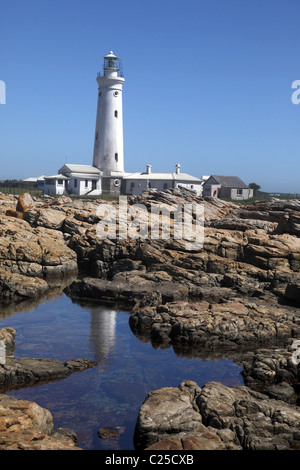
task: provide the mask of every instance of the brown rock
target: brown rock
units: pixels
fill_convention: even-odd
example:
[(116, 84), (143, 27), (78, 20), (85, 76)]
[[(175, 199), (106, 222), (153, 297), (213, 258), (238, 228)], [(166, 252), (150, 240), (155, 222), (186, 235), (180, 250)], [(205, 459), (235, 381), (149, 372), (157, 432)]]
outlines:
[(50, 289), (47, 282), (42, 279), (37, 278), (13, 273), (13, 274), (6, 270), (0, 269), (0, 300), (5, 301), (19, 300), (33, 297), (42, 295)]
[[(137, 450), (143, 449), (152, 450), (193, 450), (289, 450), (299, 447), (299, 429), (300, 409), (296, 406), (288, 404), (280, 400), (269, 399), (267, 395), (251, 390), (244, 386), (227, 387), (219, 382), (209, 382), (201, 388), (191, 381), (181, 383), (178, 388), (164, 388), (148, 394), (140, 409), (135, 431), (135, 446)], [(177, 416), (174, 412), (177, 401), (180, 403)], [(181, 410), (184, 402), (185, 409)], [(191, 425), (187, 426), (188, 419)]]
[(124, 428), (120, 427), (102, 427), (98, 429), (98, 437), (104, 439), (110, 438), (114, 438), (118, 437), (124, 432)]
[(290, 337), (300, 335), (300, 313), (297, 308), (277, 305), (263, 300), (236, 298), (236, 300), (228, 300), (214, 303), (205, 301), (199, 302), (176, 301), (157, 306), (140, 308), (130, 317), (129, 322), (132, 330), (138, 336), (148, 338), (156, 345), (168, 343), (193, 350), (200, 347), (217, 349), (222, 347), (228, 349), (235, 349), (248, 345), (271, 344), (272, 341), (286, 339)]
[(75, 252), (67, 247), (62, 233), (56, 230), (53, 230), (42, 227), (32, 228), (27, 221), (23, 220), (4, 217), (0, 215), (0, 267), (14, 274), (19, 274), (31, 276), (56, 275), (64, 275), (77, 271), (77, 257)]
[(187, 451), (202, 450), (227, 450), (225, 445), (217, 434), (213, 432), (207, 430), (196, 434), (191, 433), (187, 436), (179, 434), (177, 436), (173, 436), (160, 440), (146, 448), (145, 450), (152, 450), (156, 451), (161, 450), (183, 450)]
[(20, 219), (24, 218), (23, 217), (23, 213), (19, 211), (10, 209), (9, 209), (5, 212), (6, 216), (13, 217)]
[(18, 211), (22, 213), (26, 211), (26, 210), (33, 209), (35, 205), (35, 204), (32, 198), (29, 193), (25, 193), (20, 196), (19, 196), (16, 208), (16, 211)]
[(80, 450), (80, 448), (76, 447), (73, 441), (69, 439), (59, 439), (49, 436), (53, 430), (53, 419), (50, 412), (33, 402), (22, 400), (17, 400), (11, 397), (4, 395), (0, 395), (0, 450)]

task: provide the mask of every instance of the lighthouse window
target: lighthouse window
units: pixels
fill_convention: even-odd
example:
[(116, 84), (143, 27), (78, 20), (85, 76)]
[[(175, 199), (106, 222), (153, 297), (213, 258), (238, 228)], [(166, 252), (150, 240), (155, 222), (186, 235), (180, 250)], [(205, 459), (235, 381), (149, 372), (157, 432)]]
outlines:
[(115, 161), (118, 162), (118, 153), (115, 153)]
[(118, 111), (116, 109), (114, 114), (117, 119), (118, 116)]
[(98, 137), (98, 132), (96, 132), (96, 137), (95, 137), (97, 141)]

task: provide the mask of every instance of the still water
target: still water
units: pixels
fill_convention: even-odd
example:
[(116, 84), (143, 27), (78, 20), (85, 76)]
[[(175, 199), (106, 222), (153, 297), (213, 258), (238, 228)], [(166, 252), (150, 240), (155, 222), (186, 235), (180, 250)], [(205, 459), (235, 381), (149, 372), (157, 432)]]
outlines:
[[(15, 357), (34, 357), (55, 358), (63, 361), (82, 357), (97, 361), (98, 365), (84, 372), (75, 373), (63, 380), (44, 385), (29, 387), (7, 393), (19, 399), (31, 400), (50, 410), (54, 419), (54, 427), (71, 427), (77, 434), (80, 447), (87, 450), (133, 450), (133, 434), (139, 409), (148, 392), (166, 386), (178, 386), (184, 379), (194, 380), (200, 386), (211, 380), (219, 381), (228, 386), (242, 384), (241, 367), (227, 359), (208, 359), (177, 356), (172, 348), (162, 349), (153, 347), (150, 342), (141, 341), (132, 332), (129, 326), (129, 313), (110, 309), (94, 303), (79, 304), (64, 295), (59, 295), (36, 305), (27, 307), (18, 311), (13, 310), (0, 313), (0, 328), (11, 327), (17, 331)], [(103, 426), (121, 427), (123, 431), (120, 437), (112, 439), (100, 439), (97, 434), (98, 429)]]

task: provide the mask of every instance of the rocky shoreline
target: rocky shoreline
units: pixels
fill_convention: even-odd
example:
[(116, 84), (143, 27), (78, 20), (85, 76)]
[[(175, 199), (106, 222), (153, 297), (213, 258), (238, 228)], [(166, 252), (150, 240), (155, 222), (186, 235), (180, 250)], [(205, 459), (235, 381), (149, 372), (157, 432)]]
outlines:
[[(0, 195), (0, 301), (10, 303), (46, 295), (55, 279), (63, 285), (67, 276), (79, 273), (81, 277), (66, 284), (64, 292), (73, 299), (88, 299), (130, 310), (130, 326), (134, 334), (157, 347), (173, 347), (176, 353), (202, 356), (224, 352), (234, 355), (243, 367), (244, 387), (230, 389), (214, 382), (201, 388), (187, 380), (176, 389), (150, 392), (141, 408), (135, 435), (136, 448), (177, 449), (181, 448), (242, 449), (299, 449), (299, 367), (294, 351), (296, 341), (300, 339), (300, 204), (298, 200), (284, 201), (274, 199), (245, 206), (212, 198), (203, 199), (186, 190), (168, 190), (164, 192), (149, 191), (140, 196), (128, 196), (128, 204), (169, 208), (171, 204), (195, 203), (204, 206), (204, 244), (201, 250), (186, 250), (186, 240), (170, 239), (98, 239), (96, 226), (101, 220), (97, 210), (104, 201), (72, 200), (66, 197), (46, 200), (33, 200), (27, 194), (17, 199)], [(207, 402), (221, 403), (225, 396), (229, 407), (214, 418), (207, 411)], [(193, 415), (191, 428), (186, 428), (185, 413)], [(47, 380), (46, 365), (43, 373), (35, 375), (40, 380)], [(162, 223), (170, 221), (170, 216), (162, 215)], [(149, 420), (153, 420), (153, 428), (148, 429)], [(110, 206), (115, 209), (117, 202), (111, 201)], [(65, 372), (69, 366), (58, 366)], [(176, 425), (170, 425), (176, 415)], [(24, 367), (18, 363), (10, 367)], [(27, 368), (38, 366), (28, 363)], [(262, 431), (257, 429), (261, 421)], [(181, 412), (182, 402), (186, 408)]]
[(150, 392), (141, 407), (135, 431), (135, 437), (136, 449), (152, 450), (300, 450), (300, 409), (287, 404), (283, 401), (270, 398), (266, 395), (252, 390), (245, 386), (236, 386), (229, 388), (217, 382), (209, 382), (201, 388), (193, 381), (185, 381), (176, 388), (169, 387)]

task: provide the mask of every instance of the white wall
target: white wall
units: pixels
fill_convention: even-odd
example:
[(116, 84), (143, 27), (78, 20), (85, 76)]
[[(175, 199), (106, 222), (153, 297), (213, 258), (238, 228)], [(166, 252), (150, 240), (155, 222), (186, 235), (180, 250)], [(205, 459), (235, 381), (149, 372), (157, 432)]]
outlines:
[(201, 196), (203, 191), (203, 187), (202, 184), (198, 183), (192, 183), (180, 182), (176, 182), (175, 187), (181, 186), (190, 190), (195, 191), (196, 191), (197, 195), (197, 196)]
[[(105, 172), (103, 173), (114, 171), (124, 172), (123, 137), (123, 122), (122, 99), (122, 87), (124, 82), (124, 78), (118, 77), (112, 77), (101, 76), (96, 79), (99, 86), (96, 124), (94, 146), (93, 165)], [(116, 153), (118, 156), (116, 161), (115, 157)], [(117, 117), (114, 113), (117, 112)]]
[[(202, 185), (199, 183), (189, 183), (182, 181), (183, 182), (178, 181), (174, 182), (174, 180), (151, 180), (151, 173), (148, 179), (137, 179), (129, 180), (131, 179), (126, 180), (126, 194), (130, 194), (137, 195), (141, 194), (143, 190), (150, 189), (156, 189), (160, 191), (180, 186), (196, 191), (197, 195), (202, 195)], [(134, 184), (134, 188), (130, 188), (132, 184)], [(151, 187), (148, 185), (151, 184)]]
[(242, 194), (238, 194), (238, 190), (236, 189), (232, 189), (231, 192), (231, 199), (236, 200), (244, 200), (253, 197), (253, 189), (248, 188), (246, 189), (242, 189)]
[(218, 192), (221, 188), (221, 185), (219, 184), (204, 184), (203, 189), (203, 197), (209, 196), (216, 197), (218, 196)]
[[(54, 194), (61, 195), (65, 194), (84, 195), (92, 190), (92, 179), (84, 178), (71, 178), (68, 182), (68, 192), (64, 191), (66, 187), (64, 179), (62, 185), (58, 184), (58, 179), (53, 180), (55, 184), (47, 185), (45, 180), (44, 190), (44, 194)], [(102, 191), (101, 188), (101, 179), (97, 181), (95, 190), (93, 190), (93, 195), (100, 195)], [(75, 186), (75, 180), (77, 180), (77, 186)], [(87, 181), (87, 187), (86, 184), (86, 179)]]
[(58, 179), (56, 179), (52, 180), (54, 184), (46, 184), (46, 180), (45, 178), (44, 189), (44, 194), (54, 194), (63, 195), (65, 192), (65, 180), (62, 180), (62, 184), (58, 184)]

